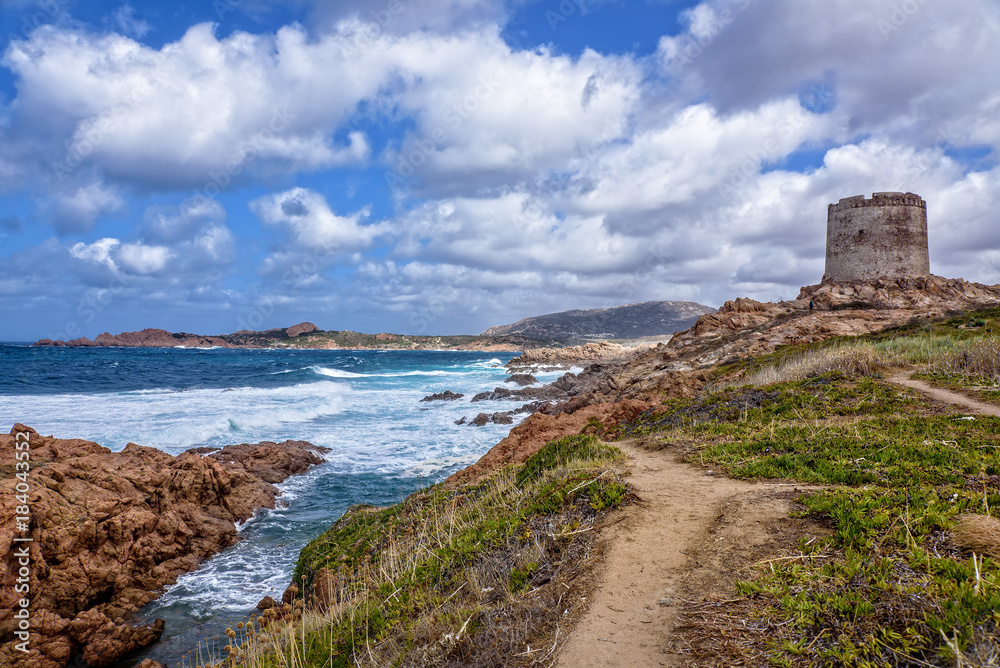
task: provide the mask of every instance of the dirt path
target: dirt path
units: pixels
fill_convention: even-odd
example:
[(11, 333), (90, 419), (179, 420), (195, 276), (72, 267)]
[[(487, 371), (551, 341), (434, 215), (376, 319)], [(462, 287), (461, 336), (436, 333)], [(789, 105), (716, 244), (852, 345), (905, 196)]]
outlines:
[[(671, 651), (678, 645), (672, 631), (685, 601), (730, 597), (738, 571), (804, 535), (803, 520), (788, 520), (788, 514), (803, 486), (754, 484), (713, 475), (710, 471), (678, 461), (678, 455), (668, 450), (653, 452), (636, 446), (634, 442), (616, 442), (630, 457), (631, 478), (643, 502), (625, 511), (631, 516), (608, 531), (606, 538), (610, 545), (589, 607), (560, 650), (557, 665), (566, 668), (584, 668), (598, 666), (678, 666), (683, 657)], [(781, 541), (777, 535), (794, 534)]]
[(934, 400), (960, 407), (973, 414), (992, 416), (1000, 417), (1000, 406), (985, 403), (957, 392), (933, 386), (923, 381), (911, 377), (914, 372), (910, 370), (904, 370), (887, 377), (887, 381), (914, 389), (925, 394)]

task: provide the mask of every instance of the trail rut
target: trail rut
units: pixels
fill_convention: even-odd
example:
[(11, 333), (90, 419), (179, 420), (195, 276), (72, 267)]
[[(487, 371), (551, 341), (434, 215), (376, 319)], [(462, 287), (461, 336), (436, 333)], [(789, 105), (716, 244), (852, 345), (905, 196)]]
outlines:
[(914, 389), (925, 394), (934, 400), (960, 407), (974, 414), (1000, 417), (1000, 406), (986, 403), (957, 392), (933, 386), (923, 381), (912, 378), (913, 370), (897, 372), (886, 379), (890, 382)]
[(787, 519), (799, 491), (817, 488), (795, 485), (750, 483), (715, 475), (705, 469), (678, 461), (676, 453), (665, 451), (651, 452), (631, 442), (618, 442), (629, 458), (630, 478), (642, 501), (625, 511), (629, 516), (604, 534), (610, 545), (588, 608), (559, 651), (557, 665), (566, 668), (606, 666), (676, 666), (682, 664), (673, 628), (686, 600), (709, 598), (721, 599), (733, 594), (733, 581), (744, 566), (774, 552), (778, 534), (794, 533), (794, 541), (806, 530), (803, 520)]

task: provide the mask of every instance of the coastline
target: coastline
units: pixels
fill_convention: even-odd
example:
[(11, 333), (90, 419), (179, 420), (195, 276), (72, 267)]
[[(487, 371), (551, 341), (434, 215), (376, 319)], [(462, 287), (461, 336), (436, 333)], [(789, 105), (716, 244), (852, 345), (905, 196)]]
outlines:
[[(42, 436), (33, 428), (17, 423), (0, 440), (5, 455), (3, 468), (13, 470), (14, 439), (25, 444), (33, 474), (20, 483), (24, 487), (28, 521), (14, 523), (15, 508), (5, 503), (2, 508), (3, 582), (10, 584), (17, 570), (7, 569), (20, 539), (25, 553), (21, 558), (23, 589), (3, 588), (0, 627), (8, 635), (18, 593), (30, 598), (30, 633), (24, 638), (4, 639), (0, 654), (6, 665), (19, 665), (23, 659), (41, 668), (59, 668), (78, 654), (91, 666), (108, 666), (157, 641), (165, 629), (163, 620), (133, 627), (128, 616), (155, 599), (182, 574), (196, 569), (200, 563), (239, 540), (239, 525), (244, 525), (262, 509), (274, 508), (280, 493), (274, 485), (322, 463), (325, 449), (303, 442), (243, 444), (224, 448), (200, 448), (175, 456), (132, 443), (117, 453), (91, 441)], [(19, 481), (11, 474), (0, 483), (5, 500), (13, 497)], [(22, 538), (17, 538), (13, 528), (19, 527)]]
[(355, 350), (425, 350), (491, 352), (515, 352), (557, 343), (556, 339), (534, 339), (518, 335), (485, 336), (481, 335), (404, 335), (384, 333), (367, 334), (345, 330), (323, 331), (308, 321), (291, 327), (257, 331), (244, 330), (226, 335), (205, 335), (169, 332), (165, 330), (152, 328), (113, 335), (106, 332), (93, 339), (82, 337), (67, 341), (40, 339), (31, 345), (38, 347), (58, 347), (81, 348), (92, 347), (224, 349)]
[[(577, 376), (576, 389), (567, 400), (543, 408), (512, 429), (510, 435), (494, 447), (476, 464), (455, 474), (447, 485), (428, 488), (423, 494), (453, 494), (451, 505), (468, 496), (474, 498), (506, 475), (519, 476), (567, 434), (602, 436), (612, 447), (615, 440), (631, 435), (640, 439), (638, 444), (655, 451), (672, 452), (687, 462), (700, 456), (701, 470), (693, 473), (708, 485), (719, 473), (708, 465), (733, 475), (734, 465), (688, 435), (676, 446), (669, 441), (675, 433), (698, 434), (699, 422), (708, 428), (717, 421), (732, 430), (751, 428), (761, 430), (763, 437), (775, 428), (768, 411), (777, 411), (787, 420), (807, 420), (804, 429), (814, 431), (809, 420), (819, 419), (826, 411), (812, 417), (775, 401), (777, 391), (734, 390), (732, 385), (767, 363), (757, 360), (795, 360), (794, 353), (817, 358), (804, 373), (806, 380), (819, 378), (819, 389), (778, 376), (777, 380), (783, 392), (799, 393), (806, 399), (830, 401), (830, 388), (837, 387), (833, 401), (845, 402), (841, 410), (868, 420), (881, 414), (870, 398), (884, 392), (890, 411), (914, 399), (891, 388), (878, 376), (879, 364), (857, 367), (848, 353), (840, 354), (831, 339), (859, 338), (862, 347), (878, 340), (878, 332), (889, 331), (919, 338), (926, 332), (969, 332), (966, 336), (988, 335), (999, 321), (995, 306), (1000, 303), (1000, 286), (984, 286), (936, 277), (895, 281), (881, 279), (873, 284), (825, 284), (803, 288), (799, 300), (769, 304), (741, 298), (727, 303), (716, 313), (704, 315), (694, 327), (675, 336), (670, 342), (639, 351), (627, 359), (592, 363)], [(710, 544), (696, 547), (699, 558), (727, 565), (702, 569), (683, 565), (691, 560), (678, 557), (683, 573), (665, 597), (655, 589), (642, 592), (640, 610), (656, 610), (656, 606), (678, 606), (678, 612), (661, 618), (669, 628), (687, 615), (704, 615), (705, 606), (728, 606), (739, 614), (762, 614), (763, 606), (745, 591), (761, 591), (762, 584), (738, 585), (731, 575), (762, 559), (766, 565), (801, 559), (804, 551), (821, 559), (843, 559), (842, 552), (831, 551), (830, 518), (815, 509), (824, 507), (819, 501), (804, 501), (824, 487), (803, 485), (799, 480), (809, 480), (810, 462), (815, 457), (807, 447), (805, 469), (793, 476), (766, 472), (746, 475), (752, 479), (779, 479), (772, 485), (795, 488), (782, 494), (768, 493), (761, 497), (769, 504), (766, 509), (756, 509), (759, 524), (768, 528), (749, 535), (725, 528), (743, 522), (750, 507), (724, 495), (719, 497), (726, 510), (717, 516), (722, 525), (703, 526)], [(323, 538), (301, 554), (298, 576), (308, 574), (305, 589), (294, 584), (285, 592), (290, 606), (282, 613), (271, 613), (268, 623), (279, 623), (278, 637), (304, 622), (303, 614), (327, 615), (334, 625), (338, 608), (324, 608), (324, 590), (315, 580), (322, 572), (310, 570), (309, 561), (317, 559), (316, 550), (329, 558), (342, 553), (337, 541), (354, 534), (348, 528), (363, 519), (356, 513), (339, 520)], [(519, 652), (511, 656), (523, 656), (541, 648), (551, 648), (542, 656), (560, 661), (560, 641), (565, 646), (568, 636), (578, 638), (572, 656), (595, 656), (586, 647), (608, 637), (607, 610), (573, 604), (566, 635), (559, 636), (560, 627), (536, 628), (530, 637), (506, 637), (492, 642), (514, 642)], [(721, 664), (750, 656), (764, 662), (774, 652), (757, 632), (729, 624), (726, 631), (741, 641), (705, 645), (698, 634), (715, 627), (709, 623), (677, 626), (677, 640), (668, 643), (667, 653), (676, 647), (678, 656), (689, 655), (679, 643), (689, 643), (705, 656), (717, 657)], [(773, 629), (796, 648), (816, 646), (818, 651), (839, 653), (840, 648), (819, 642), (827, 632), (800, 635), (787, 620)], [(353, 642), (365, 646), (368, 652), (387, 650), (382, 640), (399, 634), (375, 626), (375, 635), (349, 640), (351, 634), (335, 636), (328, 642), (349, 652)], [(893, 419), (907, 419), (921, 429), (936, 429), (938, 424), (957, 424), (947, 417), (931, 424), (926, 416), (938, 415), (941, 409), (927, 404), (916, 417), (904, 411)], [(455, 622), (436, 621), (444, 627), (440, 632), (467, 643), (464, 632), (473, 615), (462, 624), (460, 614)], [(816, 344), (823, 344), (836, 360), (844, 359), (844, 372), (825, 380), (831, 354), (817, 352)], [(789, 513), (799, 512), (800, 503), (813, 503), (813, 521), (789, 524)], [(592, 562), (586, 570), (591, 582), (603, 582), (609, 574)], [(920, 656), (931, 658), (942, 646), (931, 638)], [(435, 640), (404, 634), (407, 643), (416, 643), (416, 650)], [(766, 609), (766, 614), (795, 615), (776, 602)], [(378, 545), (390, 531), (376, 529), (370, 545)], [(407, 514), (410, 500), (384, 512)], [(590, 626), (580, 625), (582, 637), (572, 630), (576, 621), (593, 618)], [(493, 547), (483, 546), (476, 559), (491, 559)], [(935, 589), (934, 597), (965, 596), (945, 589)], [(604, 524), (585, 527), (599, 537), (597, 547), (607, 532), (598, 531)], [(728, 545), (711, 547), (718, 540), (734, 540), (740, 549), (734, 550)], [(365, 557), (376, 562), (385, 556), (377, 547)], [(770, 571), (749, 573), (751, 577), (761, 578), (781, 572), (772, 567)], [(763, 461), (787, 456), (767, 451), (758, 455)], [(868, 584), (876, 597), (883, 585), (877, 578)], [(955, 552), (936, 557), (954, 567)], [(949, 531), (953, 523), (942, 519), (936, 531)], [(608, 592), (602, 600), (618, 602), (616, 596), (627, 592)], [(986, 308), (979, 316), (954, 317), (959, 314)], [(341, 576), (333, 578), (340, 588), (352, 586)], [(487, 623), (486, 637), (503, 631)], [(738, 449), (735, 461), (742, 465), (747, 455)], [(914, 452), (889, 456), (889, 460), (914, 456)], [(832, 467), (843, 465), (834, 449)], [(885, 364), (906, 364), (906, 358), (896, 358)], [(447, 532), (434, 536), (431, 541), (445, 541)], [(254, 652), (256, 638), (249, 642), (247, 652)], [(616, 539), (630, 541), (635, 537), (627, 533)], [(669, 548), (675, 550), (686, 545), (675, 541)], [(877, 659), (879, 647), (865, 655)], [(820, 478), (817, 482), (838, 482), (835, 478)], [(678, 603), (672, 591), (687, 597)], [(641, 545), (629, 548), (643, 550), (656, 548)], [(748, 422), (748, 412), (754, 413), (746, 428), (738, 426)], [(523, 368), (513, 359), (508, 367)], [(975, 503), (975, 493), (963, 503)], [(847, 615), (871, 614), (850, 610)], [(807, 551), (802, 542), (817, 546)], [(503, 624), (501, 617), (493, 617), (493, 622)], [(906, 466), (919, 466), (919, 458)], [(821, 308), (809, 308), (812, 300)], [(976, 327), (987, 328), (976, 335)], [(980, 647), (997, 647), (987, 642)], [(903, 512), (902, 506), (890, 512)], [(984, 610), (995, 610), (990, 603)], [(902, 557), (904, 563), (914, 557)]]
[[(291, 484), (290, 506), (267, 512), (245, 528), (244, 540), (220, 558), (203, 561), (204, 576), (184, 577), (163, 604), (154, 604), (145, 623), (154, 624), (154, 616), (168, 619), (161, 661), (175, 665), (169, 645), (194, 644), (206, 636), (188, 632), (171, 636), (170, 625), (201, 627), (213, 600), (224, 600), (249, 610), (268, 593), (280, 599), (281, 589), (273, 581), (275, 567), (287, 578), (300, 547), (326, 527), (308, 528), (316, 522), (314, 504), (319, 502), (336, 515), (348, 506), (341, 499), (385, 504), (448, 474), (438, 470), (470, 463), (508, 431), (500, 427), (458, 428), (451, 423), (468, 412), (470, 404), (429, 405), (417, 403), (427, 388), (462, 390), (470, 394), (491, 388), (507, 377), (501, 365), (510, 356), (463, 351), (375, 354), (278, 352), (259, 355), (252, 351), (207, 351), (201, 354), (165, 349), (124, 353), (108, 347), (73, 355), (40, 355), (27, 349), (5, 359), (11, 372), (8, 390), (39, 395), (5, 404), (4, 414), (28, 416), (24, 421), (61, 436), (84, 436), (118, 451), (125, 438), (163, 449), (169, 455), (178, 455), (177, 448), (236, 442), (223, 434), (210, 441), (201, 426), (251, 419), (249, 437), (301, 438), (315, 430), (326, 446), (354, 437), (369, 443), (363, 447), (338, 448), (328, 466)], [(290, 565), (284, 553), (268, 567), (248, 568), (245, 581), (227, 575), (254, 558), (268, 559), (254, 544), (280, 548), (288, 522), (302, 524), (291, 538), (295, 550)], [(57, 384), (45, 385), (45, 372), (55, 358), (82, 370)], [(204, 579), (215, 573), (240, 588), (248, 581), (251, 594), (240, 593), (231, 598)], [(181, 431), (163, 431), (171, 422), (152, 423), (143, 417), (170, 414), (182, 416)], [(123, 417), (118, 425), (94, 429), (90, 426), (104, 410)], [(406, 441), (361, 424), (375, 425), (379, 416), (389, 426), (404, 430)], [(432, 448), (417, 447), (431, 424), (438, 424), (441, 436)], [(390, 479), (373, 489), (374, 474), (382, 478), (383, 461), (390, 465)], [(346, 490), (327, 495), (323, 478)], [(216, 632), (237, 622), (221, 611), (217, 618), (226, 620)], [(342, 417), (346, 397), (359, 408)], [(395, 404), (406, 409), (397, 416), (383, 412)], [(39, 460), (37, 474), (43, 477), (50, 464)], [(138, 370), (147, 384), (128, 382)], [(178, 382), (185, 368), (191, 369), (190, 382)], [(178, 600), (186, 592), (192, 593), (191, 606)], [(204, 369), (214, 369), (235, 375), (205, 374)], [(150, 452), (151, 465), (164, 456)], [(460, 448), (449, 445), (449, 439), (462, 441)], [(74, 394), (85, 382), (87, 394)], [(333, 430), (345, 436), (331, 442)], [(74, 420), (72, 413), (91, 416)], [(280, 413), (266, 417), (272, 407)], [(65, 411), (66, 419), (55, 417)]]
[[(554, 442), (573, 434), (605, 438), (610, 444), (638, 424), (645, 424), (666, 406), (679, 406), (680, 415), (719, 393), (725, 378), (742, 378), (761, 359), (806, 343), (802, 350), (836, 337), (875, 333), (890, 328), (906, 328), (916, 318), (935, 323), (943, 314), (1000, 304), (1000, 287), (975, 286), (941, 279), (886, 292), (894, 301), (862, 305), (858, 298), (867, 286), (810, 286), (802, 290), (823, 307), (812, 311), (806, 299), (771, 304), (742, 299), (732, 301), (666, 343), (613, 353), (595, 360), (590, 352), (557, 349), (558, 355), (575, 358), (584, 368), (578, 374), (567, 374), (545, 387), (555, 387), (565, 394), (556, 403), (546, 402), (471, 466), (456, 473), (443, 485), (433, 485), (413, 494), (392, 513), (402, 512), (418, 499), (435, 507), (451, 504), (458, 506), (475, 490), (486, 489), (501, 471), (518, 472)], [(344, 587), (341, 574), (327, 573), (302, 561), (315, 547), (302, 551), (296, 580), (306, 572), (310, 580), (305, 587), (289, 585), (281, 604), (266, 605), (268, 623), (293, 624), (314, 605), (332, 606), (330, 584), (320, 585), (326, 578)], [(546, 352), (511, 359), (505, 366), (509, 374), (548, 366), (555, 361)], [(335, 522), (324, 540), (336, 546), (340, 530), (364, 520), (364, 512), (356, 509)], [(552, 627), (541, 625), (530, 645), (543, 636), (555, 651), (559, 642), (550, 635)], [(600, 538), (599, 521), (589, 515), (585, 527)], [(384, 540), (384, 527), (370, 527), (372, 542)], [(673, 427), (710, 420), (697, 413), (685, 423), (682, 417)], [(962, 296), (939, 289), (943, 281), (945, 287), (965, 286)], [(375, 547), (358, 558), (382, 558)], [(524, 550), (521, 540), (504, 545)], [(426, 540), (444, 539), (433, 531)], [(464, 595), (453, 600), (472, 605)], [(551, 522), (540, 515), (530, 522)], [(574, 615), (584, 615), (583, 609), (574, 606)], [(959, 331), (976, 329), (960, 323)], [(528, 642), (527, 637), (517, 636), (516, 643)], [(485, 559), (487, 552), (472, 552)], [(586, 549), (599, 549), (599, 541)], [(504, 397), (518, 397), (512, 390)], [(551, 535), (559, 535), (559, 530), (549, 529)], [(586, 503), (596, 503), (589, 495)]]

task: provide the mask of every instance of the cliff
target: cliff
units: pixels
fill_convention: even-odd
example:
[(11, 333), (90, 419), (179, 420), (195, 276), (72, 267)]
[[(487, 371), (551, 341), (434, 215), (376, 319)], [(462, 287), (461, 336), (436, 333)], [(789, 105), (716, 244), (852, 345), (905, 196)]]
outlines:
[[(266, 442), (187, 452), (175, 457), (154, 449), (131, 444), (117, 454), (91, 441), (40, 436), (34, 429), (17, 423), (8, 435), (0, 435), (3, 503), (0, 514), (0, 665), (28, 665), (38, 668), (61, 668), (80, 656), (90, 666), (107, 666), (159, 639), (164, 623), (133, 628), (126, 616), (157, 597), (162, 588), (238, 538), (235, 523), (249, 519), (259, 508), (274, 508), (278, 490), (272, 485), (322, 462), (322, 448), (301, 441)], [(16, 531), (15, 517), (25, 514), (16, 506), (15, 434), (27, 438), (30, 467), (28, 503), (30, 518), (28, 532)], [(27, 656), (16, 650), (14, 609), (22, 595), (30, 598), (31, 651)], [(14, 586), (24, 562), (15, 550), (28, 549), (28, 593), (18, 593)], [(31, 542), (13, 542), (15, 537), (31, 537)]]

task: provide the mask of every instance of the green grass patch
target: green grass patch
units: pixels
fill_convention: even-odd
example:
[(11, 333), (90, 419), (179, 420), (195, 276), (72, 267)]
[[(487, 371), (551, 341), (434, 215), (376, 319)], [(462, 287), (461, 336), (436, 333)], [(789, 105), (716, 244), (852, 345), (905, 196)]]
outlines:
[(806, 515), (832, 527), (833, 535), (800, 548), (800, 554), (759, 567), (756, 576), (737, 583), (737, 590), (762, 618), (779, 619), (782, 632), (767, 640), (772, 665), (840, 665), (863, 666), (954, 665), (960, 653), (965, 666), (994, 650), (1000, 624), (1000, 566), (994, 560), (963, 553), (947, 537), (959, 513), (997, 514), (1000, 504), (1000, 418), (963, 419), (963, 414), (924, 416), (920, 403), (884, 381), (867, 377), (856, 379), (834, 372), (814, 378), (759, 387), (737, 387), (711, 392), (695, 400), (675, 400), (642, 415), (621, 430), (624, 436), (644, 436), (643, 443), (674, 442), (689, 447), (692, 460), (719, 467), (738, 478), (788, 480), (837, 486), (832, 490), (802, 497)]
[(452, 491), (435, 484), (388, 508), (354, 507), (301, 552), (294, 576), (302, 591), (298, 619), (273, 624), (237, 649), (222, 663), (264, 668), (273, 666), (434, 665), (505, 665), (498, 657), (511, 657), (524, 649), (524, 642), (547, 628), (562, 613), (559, 604), (585, 560), (589, 534), (579, 528), (593, 525), (603, 511), (626, 503), (630, 491), (614, 467), (625, 459), (620, 450), (586, 434), (552, 441), (520, 466), (503, 470), (480, 484)]

